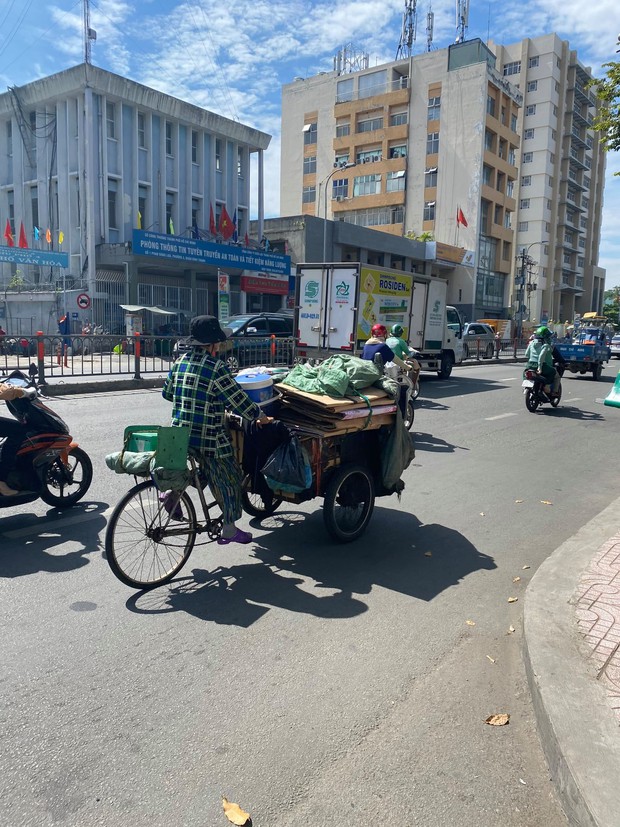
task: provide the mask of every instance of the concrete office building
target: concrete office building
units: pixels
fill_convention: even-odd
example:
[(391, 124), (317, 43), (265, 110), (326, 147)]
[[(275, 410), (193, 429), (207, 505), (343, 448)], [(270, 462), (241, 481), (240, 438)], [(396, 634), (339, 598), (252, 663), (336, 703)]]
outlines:
[[(540, 274), (540, 289), (519, 294), (514, 279), (523, 238), (531, 254), (537, 241), (549, 240), (552, 225), (557, 236), (566, 211), (552, 213), (537, 227), (532, 223), (531, 232), (547, 233), (539, 238), (519, 235), (519, 179), (523, 162), (522, 135), (524, 84), (505, 69), (511, 47), (492, 49), (476, 39), (371, 68), (363, 60), (349, 61), (339, 52), (334, 71), (295, 81), (282, 88), (281, 214), (290, 216), (300, 212), (378, 229), (397, 236), (430, 234), (439, 242), (463, 248), (464, 261), (475, 261), (474, 266), (458, 266), (451, 275), (448, 299), (469, 318), (526, 318), (528, 295), (532, 316), (560, 319), (561, 311), (571, 318), (577, 291), (564, 292), (567, 275), (558, 269)], [(576, 154), (592, 167), (590, 186), (599, 196), (591, 202), (592, 221), (579, 230), (589, 235), (588, 246), (598, 254), (603, 161), (598, 144), (587, 130), (587, 120), (578, 125), (584, 144)], [(564, 102), (560, 110), (578, 119), (572, 100), (581, 94), (582, 80), (577, 91), (569, 80), (584, 75), (568, 45), (556, 40), (565, 62)], [(573, 190), (560, 176), (575, 172), (569, 161), (562, 163), (562, 139), (554, 159), (559, 168), (553, 184), (557, 199)], [(583, 262), (583, 304), (596, 302), (599, 294), (585, 296), (586, 284), (603, 282), (595, 257)], [(534, 266), (526, 267), (526, 284), (533, 285)], [(568, 127), (564, 123), (554, 128), (564, 136)], [(549, 119), (554, 115), (551, 103), (547, 108)], [(540, 106), (539, 117), (545, 117), (545, 107)], [(575, 267), (583, 257), (575, 255)], [(555, 198), (550, 189), (547, 200)]]
[[(221, 239), (209, 233), (211, 208), (217, 226), (224, 207), (231, 218), (236, 214), (238, 238), (242, 240), (249, 229), (250, 155), (258, 155), (258, 221), (263, 222), (263, 154), (270, 142), (269, 135), (86, 63), (0, 94), (0, 216), (4, 232), (7, 218), (16, 244), (22, 222), (32, 258), (37, 251), (61, 251), (69, 255), (66, 269), (12, 263), (7, 240), (1, 244), (0, 281), (6, 286), (18, 271), (26, 286), (52, 282), (53, 288), (86, 292), (92, 301), (89, 309), (79, 313), (82, 319), (103, 325), (116, 333), (124, 324), (120, 303), (159, 307), (175, 314), (166, 319), (178, 329), (195, 313), (217, 313), (219, 262), (231, 280), (231, 313), (244, 309), (240, 278), (259, 253), (220, 243)], [(270, 273), (272, 263), (279, 265), (283, 257), (263, 256), (260, 271)], [(154, 327), (164, 319), (147, 316), (144, 322)], [(288, 278), (288, 267), (276, 268)]]

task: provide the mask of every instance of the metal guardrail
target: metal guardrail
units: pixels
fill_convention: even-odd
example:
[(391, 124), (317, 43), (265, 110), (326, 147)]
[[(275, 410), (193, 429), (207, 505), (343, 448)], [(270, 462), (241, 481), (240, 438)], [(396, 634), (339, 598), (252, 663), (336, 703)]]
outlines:
[[(509, 339), (495, 340), (493, 358), (498, 359), (502, 356), (508, 356), (515, 359), (524, 357), (529, 341), (528, 339), (523, 338), (521, 339)], [(482, 361), (486, 356), (489, 342), (485, 340), (475, 339), (475, 341), (468, 340), (468, 356), (463, 358), (463, 362), (470, 361)]]
[[(36, 365), (40, 382), (44, 384), (50, 379), (58, 378), (118, 375), (138, 379), (150, 374), (167, 374), (177, 355), (178, 337), (135, 335), (131, 337), (106, 334), (61, 336), (38, 333), (30, 337), (5, 336), (0, 339), (0, 375), (6, 375), (16, 369), (27, 372), (31, 363)], [(221, 355), (233, 371), (243, 368), (262, 365), (273, 366), (293, 366), (296, 355), (296, 343), (294, 338), (280, 338), (273, 336), (255, 340), (232, 339), (227, 342), (226, 349)]]

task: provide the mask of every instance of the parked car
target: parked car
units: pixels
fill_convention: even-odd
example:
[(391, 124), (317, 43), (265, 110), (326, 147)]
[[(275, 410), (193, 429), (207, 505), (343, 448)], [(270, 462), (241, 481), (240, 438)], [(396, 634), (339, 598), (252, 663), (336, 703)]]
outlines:
[(610, 352), (612, 357), (620, 358), (620, 334), (615, 334), (611, 340), (610, 345)]
[[(275, 336), (275, 357), (273, 361), (277, 364), (291, 364), (293, 356), (293, 347), (287, 341), (284, 348), (277, 340), (293, 340), (293, 314), (262, 312), (258, 313), (236, 315), (221, 323), (223, 327), (230, 327), (233, 332), (231, 339), (224, 347), (223, 355), (230, 370), (235, 371), (243, 367), (272, 363), (272, 335)], [(180, 339), (175, 346), (175, 356), (188, 350), (187, 339)]]
[(495, 331), (490, 325), (477, 322), (469, 322), (464, 325), (463, 334), (463, 359), (479, 355), (484, 358), (492, 358), (495, 351)]

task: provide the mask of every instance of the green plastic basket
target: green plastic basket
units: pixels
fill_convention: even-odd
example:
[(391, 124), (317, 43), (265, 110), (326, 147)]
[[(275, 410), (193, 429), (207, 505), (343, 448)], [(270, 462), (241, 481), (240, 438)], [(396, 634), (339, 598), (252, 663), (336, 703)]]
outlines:
[(125, 428), (124, 437), (124, 450), (136, 452), (155, 451), (157, 466), (172, 470), (186, 470), (190, 428), (175, 426), (143, 425), (133, 425)]

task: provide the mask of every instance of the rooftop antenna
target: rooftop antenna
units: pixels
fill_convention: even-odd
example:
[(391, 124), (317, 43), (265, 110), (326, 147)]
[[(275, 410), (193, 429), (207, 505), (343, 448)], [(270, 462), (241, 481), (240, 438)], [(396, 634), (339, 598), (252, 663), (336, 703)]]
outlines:
[(89, 0), (83, 0), (83, 16), (84, 38), (84, 63), (91, 64), (91, 43), (97, 39), (96, 31), (90, 27), (90, 4)]
[(462, 43), (465, 39), (465, 34), (468, 26), (469, 6), (469, 0), (456, 0), (456, 28), (457, 32), (456, 43)]
[(339, 75), (363, 70), (369, 68), (369, 54), (351, 42), (340, 48), (334, 58), (334, 71)]
[(411, 57), (413, 43), (415, 42), (416, 38), (417, 15), (416, 8), (416, 0), (406, 0), (405, 5), (405, 11), (403, 15), (401, 34), (399, 43), (396, 54), (396, 60)]
[(430, 6), (427, 15), (426, 35), (427, 39), (427, 52), (430, 52), (432, 49), (433, 33), (434, 27), (434, 14)]

